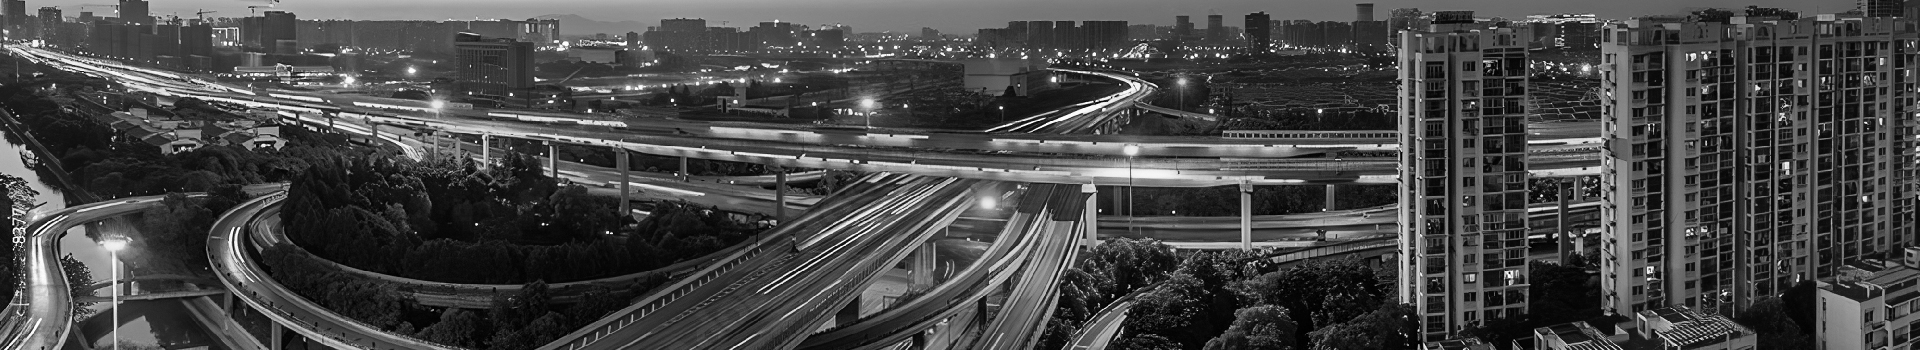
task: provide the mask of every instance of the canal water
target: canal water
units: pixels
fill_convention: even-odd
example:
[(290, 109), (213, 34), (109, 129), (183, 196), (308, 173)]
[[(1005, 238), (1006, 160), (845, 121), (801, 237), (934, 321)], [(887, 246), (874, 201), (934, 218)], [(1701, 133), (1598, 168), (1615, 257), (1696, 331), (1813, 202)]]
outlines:
[[(130, 303), (122, 310), (121, 318), (123, 325), (117, 330), (122, 344), (167, 349), (224, 349), (208, 336), (208, 331), (194, 321), (180, 302), (169, 301)], [(27, 180), (30, 187), (39, 192), (36, 201), (43, 204), (35, 212), (49, 212), (65, 208), (67, 203), (62, 192), (49, 181), (42, 181), (40, 174), (27, 166), (23, 157), (34, 157), (25, 143), (17, 143), (4, 133), (0, 133), (0, 172)], [(60, 239), (61, 254), (67, 254), (89, 267), (95, 281), (111, 281), (111, 255), (85, 234), (86, 227), (76, 227)], [(73, 328), (84, 333), (97, 347), (111, 342), (104, 335), (111, 308), (110, 303), (97, 303), (90, 308), (99, 314), (103, 322), (75, 320), (84, 326)], [(111, 289), (103, 288), (96, 291), (99, 296), (109, 296)], [(97, 324), (97, 330), (87, 330), (84, 325)], [(123, 227), (126, 225), (105, 225), (109, 227)], [(79, 348), (70, 342), (68, 348)]]

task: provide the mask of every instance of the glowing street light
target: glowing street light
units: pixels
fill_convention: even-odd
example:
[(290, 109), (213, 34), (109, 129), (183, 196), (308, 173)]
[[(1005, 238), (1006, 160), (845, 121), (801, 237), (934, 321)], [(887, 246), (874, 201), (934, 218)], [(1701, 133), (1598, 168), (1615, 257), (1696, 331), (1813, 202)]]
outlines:
[(120, 262), (117, 257), (118, 252), (125, 249), (131, 241), (123, 236), (111, 236), (101, 241), (101, 245), (110, 252), (110, 258), (112, 262), (111, 288), (113, 289), (111, 301), (113, 308), (112, 321), (115, 326), (113, 331), (111, 331), (113, 340), (113, 349), (118, 349), (119, 340), (117, 332), (119, 321), (119, 299), (118, 299), (120, 288)]
[(860, 105), (865, 111), (865, 123), (866, 128), (871, 129), (871, 119), (876, 103), (872, 98), (864, 98), (860, 101)]
[(1140, 152), (1140, 147), (1135, 144), (1128, 144), (1123, 147), (1123, 154), (1126, 155), (1128, 171), (1127, 201), (1127, 209), (1126, 213), (1128, 220), (1128, 224), (1129, 231), (1136, 230), (1133, 220), (1135, 214), (1133, 208), (1134, 199), (1133, 194), (1134, 190), (1132, 161)]

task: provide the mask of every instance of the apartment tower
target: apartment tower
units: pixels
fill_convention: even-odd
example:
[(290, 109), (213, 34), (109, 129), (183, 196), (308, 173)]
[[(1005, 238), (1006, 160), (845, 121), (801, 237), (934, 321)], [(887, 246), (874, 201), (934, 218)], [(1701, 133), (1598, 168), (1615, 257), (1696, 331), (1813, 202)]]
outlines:
[(1487, 321), (1527, 314), (1527, 186), (1525, 105), (1528, 59), (1523, 40), (1515, 30), (1476, 24), (1470, 11), (1437, 12), (1429, 29), (1409, 31), (1399, 38), (1401, 144), (1406, 145), (1399, 167), (1401, 236), (1398, 293), (1400, 301), (1416, 306), (1424, 341), (1440, 341), (1453, 332)]
[(1601, 236), (1603, 309), (1619, 316), (1676, 304), (1729, 315), (1760, 297), (1778, 295), (1799, 281), (1829, 277), (1838, 265), (1914, 246), (1914, 95), (1915, 34), (1911, 20), (1888, 18), (1848, 18), (1823, 15), (1795, 20), (1756, 20), (1738, 16), (1726, 24), (1667, 18), (1644, 18), (1604, 25), (1601, 40), (1603, 126)]

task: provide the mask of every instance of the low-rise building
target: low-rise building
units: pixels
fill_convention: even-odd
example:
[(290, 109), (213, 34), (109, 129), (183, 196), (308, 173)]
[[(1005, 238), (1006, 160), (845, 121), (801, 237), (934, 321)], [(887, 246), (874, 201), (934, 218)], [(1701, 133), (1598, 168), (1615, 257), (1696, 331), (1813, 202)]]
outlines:
[[(1533, 332), (1532, 345), (1526, 349), (1541, 350), (1624, 350), (1610, 335), (1603, 333), (1582, 320), (1570, 323), (1535, 328)], [(1516, 347), (1523, 347), (1527, 344), (1516, 344)]]
[(1913, 328), (1920, 320), (1920, 313), (1916, 313), (1915, 298), (1920, 296), (1920, 257), (1920, 248), (1905, 248), (1903, 261), (1898, 263), (1869, 259), (1844, 265), (1839, 270), (1834, 281), (1818, 283), (1818, 325), (1815, 329), (1816, 349), (1825, 350), (1907, 349), (1914, 346)]
[(1724, 317), (1692, 310), (1684, 306), (1673, 306), (1640, 311), (1636, 318), (1636, 337), (1654, 342), (1661, 349), (1714, 350), (1751, 350), (1757, 346), (1757, 337), (1753, 331)]
[(149, 115), (146, 110), (136, 108), (129, 112), (114, 112), (110, 114), (94, 116), (96, 120), (106, 124), (125, 135), (156, 147), (164, 154), (187, 152), (207, 146), (232, 145), (251, 150), (258, 150), (263, 148), (282, 149), (287, 141), (282, 137), (276, 121), (241, 118), (221, 121), (181, 118), (173, 114)]

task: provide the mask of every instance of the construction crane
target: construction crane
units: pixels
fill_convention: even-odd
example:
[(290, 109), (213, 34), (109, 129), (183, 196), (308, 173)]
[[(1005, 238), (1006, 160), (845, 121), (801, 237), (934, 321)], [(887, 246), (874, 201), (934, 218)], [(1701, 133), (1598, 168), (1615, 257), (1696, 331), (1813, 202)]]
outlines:
[(204, 15), (212, 13), (216, 13), (219, 11), (209, 11), (202, 9), (200, 11), (196, 12), (196, 15), (200, 21), (204, 22), (206, 20), (205, 19)]
[(273, 8), (273, 6), (271, 5), (257, 5), (255, 6), (250, 6), (246, 7), (249, 9), (250, 14), (255, 13), (256, 9), (265, 8)]

